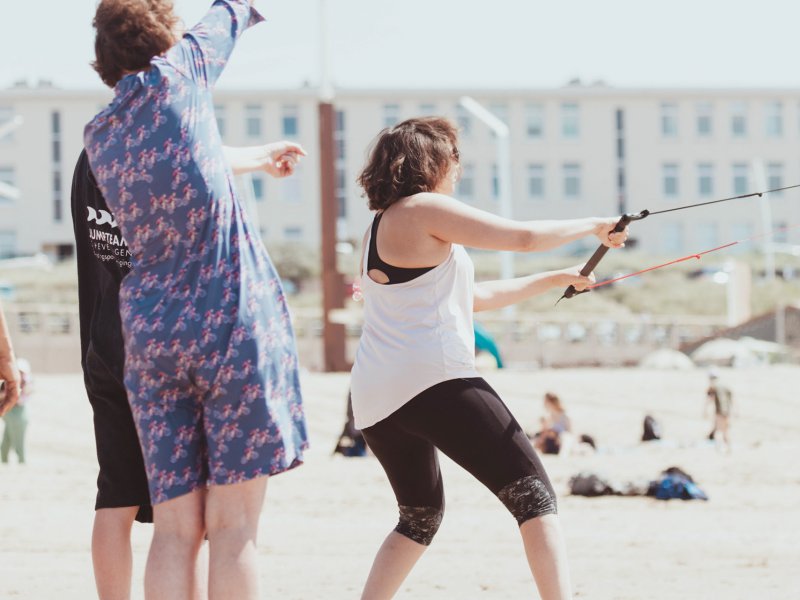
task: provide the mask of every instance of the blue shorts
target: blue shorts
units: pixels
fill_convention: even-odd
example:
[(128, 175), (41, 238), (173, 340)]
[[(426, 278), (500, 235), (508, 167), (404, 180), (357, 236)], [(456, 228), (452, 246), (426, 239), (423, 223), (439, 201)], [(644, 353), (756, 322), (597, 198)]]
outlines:
[(303, 452), (307, 447), (305, 422), (301, 403), (297, 360), (290, 331), (274, 319), (248, 329), (240, 325), (215, 327), (212, 335), (187, 336), (170, 351), (169, 345), (146, 337), (146, 328), (127, 337), (129, 341), (143, 340), (141, 344), (127, 344), (125, 382), (143, 453), (152, 504), (164, 502), (205, 486), (239, 483), (261, 476), (278, 474), (301, 464)]

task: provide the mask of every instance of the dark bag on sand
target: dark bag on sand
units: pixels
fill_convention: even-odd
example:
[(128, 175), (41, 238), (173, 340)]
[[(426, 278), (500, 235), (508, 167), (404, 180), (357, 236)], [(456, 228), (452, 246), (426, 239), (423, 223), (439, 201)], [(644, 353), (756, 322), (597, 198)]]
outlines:
[(572, 477), (569, 482), (570, 494), (575, 495), (593, 497), (605, 495), (615, 495), (619, 493), (615, 488), (611, 482), (592, 472), (584, 471)]
[(663, 472), (660, 479), (652, 482), (648, 495), (652, 495), (661, 500), (677, 499), (688, 500), (695, 499), (708, 500), (708, 496), (698, 487), (690, 475), (678, 467), (671, 467)]
[(660, 424), (656, 421), (654, 417), (647, 415), (644, 419), (643, 428), (642, 441), (649, 441), (661, 439), (662, 433)]

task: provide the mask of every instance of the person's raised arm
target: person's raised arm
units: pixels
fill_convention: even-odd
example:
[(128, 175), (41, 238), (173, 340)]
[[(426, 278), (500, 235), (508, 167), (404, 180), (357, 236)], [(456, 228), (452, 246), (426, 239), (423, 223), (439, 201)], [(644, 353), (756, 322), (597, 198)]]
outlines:
[(618, 233), (611, 233), (619, 217), (531, 221), (517, 221), (505, 218), (474, 208), (445, 195), (424, 192), (410, 199), (419, 215), (419, 222), (426, 230), (428, 234), (443, 241), (480, 249), (525, 252), (532, 252), (549, 250), (590, 235), (596, 236), (604, 245), (614, 248), (623, 246), (628, 234), (627, 229)]
[(286, 141), (281, 141), (259, 146), (241, 147), (223, 147), (225, 157), (235, 175), (260, 171), (264, 172), (276, 178), (280, 178), (292, 175), (301, 158), (307, 155), (306, 151), (298, 144)]
[(2, 307), (0, 304), (0, 380), (3, 380), (4, 389), (0, 394), (0, 416), (4, 415), (6, 412), (15, 406), (18, 400), (20, 389), (20, 375), (16, 365), (16, 361), (11, 340)]
[(260, 13), (252, 7), (254, 0), (216, 0), (210, 9), (197, 25), (185, 32), (181, 41), (168, 51), (167, 60), (174, 62), (195, 81), (208, 87), (213, 87), (227, 63), (236, 43), (246, 29), (264, 20)]

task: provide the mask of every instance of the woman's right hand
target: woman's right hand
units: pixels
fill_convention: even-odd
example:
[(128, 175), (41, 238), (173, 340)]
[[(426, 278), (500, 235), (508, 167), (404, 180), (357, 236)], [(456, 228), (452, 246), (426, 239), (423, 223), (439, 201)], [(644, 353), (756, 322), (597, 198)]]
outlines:
[(566, 287), (573, 286), (578, 292), (583, 291), (596, 282), (595, 276), (593, 272), (586, 276), (579, 274), (584, 265), (580, 264), (559, 271), (560, 278), (559, 287)]

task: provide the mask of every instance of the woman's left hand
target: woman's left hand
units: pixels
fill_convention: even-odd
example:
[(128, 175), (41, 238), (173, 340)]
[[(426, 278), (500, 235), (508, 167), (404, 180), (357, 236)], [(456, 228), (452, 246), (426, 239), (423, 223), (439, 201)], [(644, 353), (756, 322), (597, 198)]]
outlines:
[(584, 265), (576, 265), (574, 266), (560, 271), (561, 277), (561, 281), (559, 281), (559, 287), (563, 287), (574, 286), (577, 291), (583, 291), (596, 282), (594, 271), (587, 276), (579, 274)]

